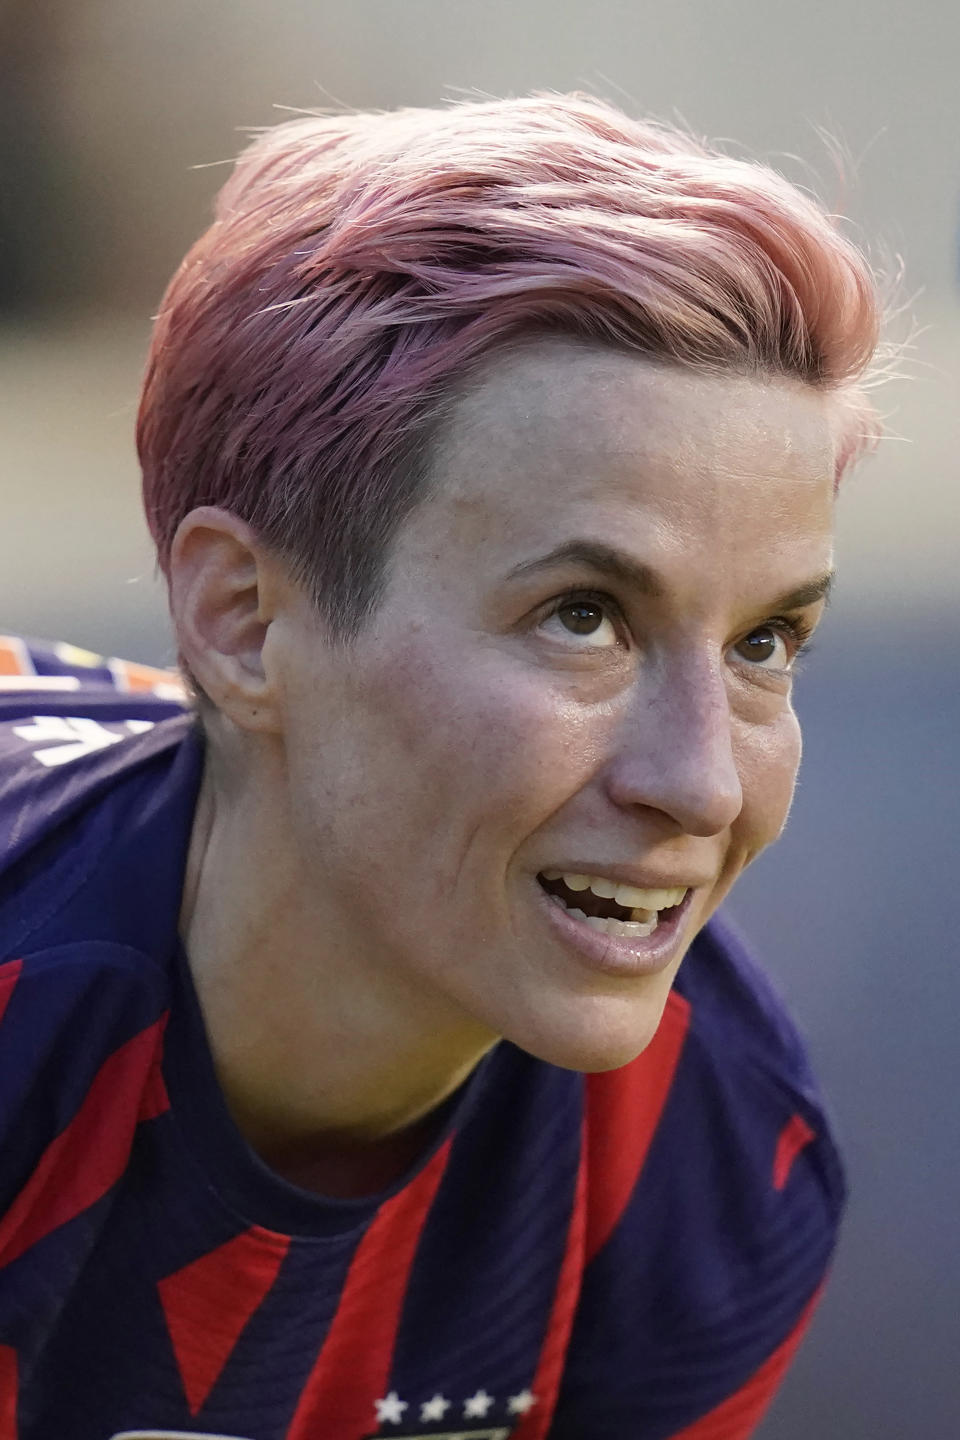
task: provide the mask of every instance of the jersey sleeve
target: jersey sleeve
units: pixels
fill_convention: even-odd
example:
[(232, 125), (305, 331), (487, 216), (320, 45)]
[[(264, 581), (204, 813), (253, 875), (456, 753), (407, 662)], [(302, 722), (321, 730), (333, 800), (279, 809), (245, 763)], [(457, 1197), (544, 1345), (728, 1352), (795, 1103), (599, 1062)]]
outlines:
[(126, 1168), (137, 1124), (163, 1112), (166, 1104), (160, 1065), (165, 999), (162, 981), (148, 958), (115, 945), (65, 945), (46, 952), (9, 958), (0, 963), (0, 1345), (19, 1378), (28, 1373), (45, 1336), (89, 1254), (108, 1208), (111, 1192)]
[[(624, 1440), (747, 1440), (760, 1422), (811, 1319), (834, 1249), (845, 1193), (839, 1158), (796, 1031), (760, 980), (738, 965), (724, 974), (725, 954), (707, 985), (673, 994), (654, 1044), (631, 1066), (586, 1081), (590, 1187), (585, 1271), (550, 1440)], [(713, 960), (726, 945), (715, 937), (701, 946), (700, 962)]]

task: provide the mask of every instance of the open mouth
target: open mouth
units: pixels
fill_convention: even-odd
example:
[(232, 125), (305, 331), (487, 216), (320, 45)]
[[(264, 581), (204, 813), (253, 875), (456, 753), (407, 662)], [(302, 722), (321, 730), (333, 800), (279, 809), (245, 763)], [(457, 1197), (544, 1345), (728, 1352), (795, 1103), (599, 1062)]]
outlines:
[(688, 892), (685, 887), (653, 890), (621, 885), (601, 877), (563, 873), (553, 870), (541, 872), (536, 878), (552, 902), (563, 908), (573, 919), (579, 919), (594, 929), (616, 938), (642, 938), (652, 935), (660, 923), (669, 922), (681, 907)]

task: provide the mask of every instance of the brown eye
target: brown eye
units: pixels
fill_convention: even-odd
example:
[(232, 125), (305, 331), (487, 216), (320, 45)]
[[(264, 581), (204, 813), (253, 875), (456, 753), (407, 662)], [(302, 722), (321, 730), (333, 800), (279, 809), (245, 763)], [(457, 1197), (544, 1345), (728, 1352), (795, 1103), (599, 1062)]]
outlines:
[(789, 668), (791, 658), (784, 638), (777, 630), (770, 626), (762, 626), (752, 632), (736, 644), (734, 648), (737, 654), (748, 663), (770, 669), (785, 670)]
[(615, 603), (600, 596), (574, 593), (556, 601), (542, 624), (542, 628), (555, 644), (559, 642), (568, 650), (573, 649), (586, 653), (617, 648), (621, 643), (621, 635), (617, 622), (618, 610)]
[(606, 618), (601, 607), (593, 602), (578, 601), (569, 602), (558, 609), (557, 614), (564, 626), (570, 633), (581, 636), (592, 636), (603, 623)]

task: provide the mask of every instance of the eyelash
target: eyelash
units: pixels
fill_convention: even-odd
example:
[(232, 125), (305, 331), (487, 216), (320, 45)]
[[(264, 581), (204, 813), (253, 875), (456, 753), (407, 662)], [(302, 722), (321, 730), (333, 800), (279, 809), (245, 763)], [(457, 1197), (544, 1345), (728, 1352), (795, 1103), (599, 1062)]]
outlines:
[[(772, 617), (755, 626), (754, 630), (765, 628), (775, 630), (792, 643), (793, 651), (790, 667), (795, 666), (800, 659), (811, 654), (813, 627), (804, 617), (793, 617), (781, 615)], [(588, 588), (577, 588), (564, 593), (552, 602), (545, 619), (551, 618), (567, 605), (582, 602), (592, 603), (607, 612), (610, 618), (622, 625), (626, 624), (622, 609), (611, 596)]]
[(798, 661), (809, 655), (812, 649), (812, 640), (813, 628), (809, 621), (802, 617), (775, 616), (753, 629), (769, 628), (778, 632), (792, 642), (793, 650), (791, 661), (791, 668), (796, 667)]
[(611, 620), (624, 627), (626, 626), (625, 616), (621, 608), (613, 598), (607, 594), (584, 587), (571, 590), (566, 592), (551, 602), (544, 619), (549, 619), (556, 615), (566, 606), (580, 602), (592, 603), (605, 612)]

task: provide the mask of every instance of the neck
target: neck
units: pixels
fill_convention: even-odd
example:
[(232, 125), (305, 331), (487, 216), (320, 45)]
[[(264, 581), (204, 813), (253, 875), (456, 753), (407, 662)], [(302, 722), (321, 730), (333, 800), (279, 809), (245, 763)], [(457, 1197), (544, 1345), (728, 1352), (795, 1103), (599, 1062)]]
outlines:
[(293, 828), (277, 775), (254, 773), (239, 788), (231, 784), (215, 754), (207, 761), (189, 849), (180, 927), (221, 1087), (235, 1122), (253, 1148), (282, 1176), (321, 1193), (356, 1195), (380, 1189), (407, 1168), (435, 1136), (439, 1109), (470, 1073), (497, 1037), (451, 1013), (438, 997), (422, 994), (386, 962), (372, 963), (362, 947), (362, 917), (343, 917), (316, 877), (304, 873), (292, 842)]

